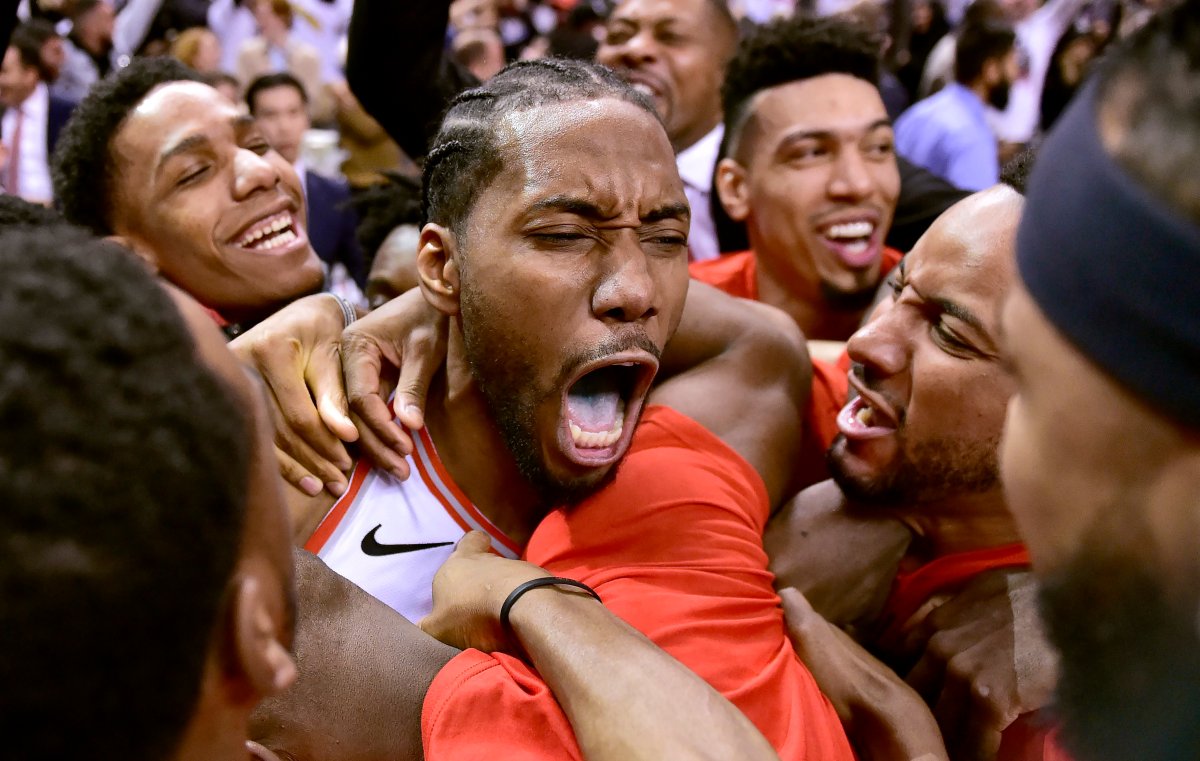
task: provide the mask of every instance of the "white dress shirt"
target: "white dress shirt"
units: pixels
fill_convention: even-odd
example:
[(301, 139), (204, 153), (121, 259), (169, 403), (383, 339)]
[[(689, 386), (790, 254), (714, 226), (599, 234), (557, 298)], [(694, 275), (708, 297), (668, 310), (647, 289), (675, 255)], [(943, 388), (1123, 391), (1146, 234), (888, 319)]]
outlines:
[[(44, 83), (39, 83), (29, 97), (17, 108), (7, 108), (0, 123), (0, 139), (8, 150), (10, 163), (19, 152), (18, 172), (18, 196), (33, 202), (46, 203), (52, 200), (53, 195), (47, 147), (49, 96), (48, 89)], [(13, 145), (18, 119), (23, 113), (20, 146)], [(6, 183), (10, 175), (7, 163), (0, 175)]]
[(691, 146), (676, 155), (676, 162), (691, 209), (691, 221), (689, 237), (690, 258), (695, 262), (715, 258), (720, 254), (715, 227), (710, 207), (711, 192), (716, 163), (724, 131), (724, 124), (718, 124), (715, 128)]

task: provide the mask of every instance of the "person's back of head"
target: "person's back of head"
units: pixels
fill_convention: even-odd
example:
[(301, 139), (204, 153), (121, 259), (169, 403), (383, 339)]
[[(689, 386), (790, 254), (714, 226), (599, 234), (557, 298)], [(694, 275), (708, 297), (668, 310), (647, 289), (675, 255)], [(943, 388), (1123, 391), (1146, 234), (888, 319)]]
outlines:
[[(1040, 149), (1018, 238), (1018, 261), (1023, 287), (1006, 308), (1006, 327), (1023, 389), (1009, 414), (1005, 459), (1006, 486), (1044, 584), (1042, 608), (1051, 638), (1063, 653), (1058, 704), (1067, 751), (1081, 761), (1182, 761), (1200, 756), (1200, 625), (1200, 522), (1196, 496), (1200, 489), (1200, 247), (1200, 0), (1187, 0), (1160, 14), (1113, 51), (1092, 81), (1084, 85)], [(1078, 413), (1065, 423), (1057, 415), (1066, 399)]]
[(164, 290), (132, 255), (64, 226), (9, 232), (0, 237), (0, 469), (0, 681), (0, 713), (13, 730), (5, 740), (6, 754), (26, 760), (88, 757), (159, 761), (174, 754), (199, 698), (202, 676), (219, 637), (219, 623), (243, 533), (248, 470), (247, 423), (229, 391), (200, 360), (183, 319)]
[(965, 25), (958, 34), (955, 53), (955, 81), (965, 86), (971, 86), (985, 76), (985, 68), (990, 64), (1003, 58), (1013, 51), (1017, 39), (1012, 27), (1004, 21), (989, 20)]
[(63, 218), (53, 209), (40, 204), (27, 201), (17, 196), (6, 194), (0, 194), (0, 230), (7, 231), (10, 227), (21, 226), (39, 227), (65, 223)]

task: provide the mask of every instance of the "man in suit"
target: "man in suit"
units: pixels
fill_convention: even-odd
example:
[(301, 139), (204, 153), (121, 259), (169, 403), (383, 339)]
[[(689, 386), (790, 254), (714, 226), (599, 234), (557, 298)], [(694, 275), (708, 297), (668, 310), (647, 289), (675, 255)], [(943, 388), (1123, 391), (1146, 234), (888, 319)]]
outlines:
[(349, 204), (349, 187), (343, 180), (326, 177), (308, 169), (299, 154), (303, 136), (310, 125), (307, 109), (308, 97), (303, 85), (289, 73), (274, 73), (257, 78), (247, 87), (246, 100), (250, 114), (256, 119), (268, 141), (294, 168), (301, 180), (307, 200), (309, 213), (309, 236), (314, 248), (329, 272), (327, 288), (353, 300), (361, 300), (361, 289), (365, 287), (366, 270), (363, 256), (355, 236), (357, 218)]
[(6, 193), (39, 203), (49, 203), (53, 197), (49, 161), (60, 132), (74, 108), (75, 103), (50, 94), (39, 46), (30, 35), (23, 34), (18, 27), (0, 65), (0, 102), (5, 107), (0, 122), (1, 159), (0, 180)]

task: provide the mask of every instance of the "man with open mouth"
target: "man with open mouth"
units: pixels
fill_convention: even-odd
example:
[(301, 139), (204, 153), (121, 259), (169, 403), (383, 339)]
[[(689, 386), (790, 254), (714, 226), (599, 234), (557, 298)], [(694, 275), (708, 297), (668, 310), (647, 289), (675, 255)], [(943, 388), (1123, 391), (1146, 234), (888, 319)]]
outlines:
[[(845, 341), (860, 325), (882, 280), (900, 259), (900, 253), (884, 245), (901, 188), (891, 124), (877, 86), (879, 67), (877, 46), (866, 31), (848, 21), (833, 18), (820, 20), (794, 19), (779, 21), (759, 29), (743, 41), (729, 67), (724, 92), (726, 134), (715, 184), (728, 216), (745, 226), (750, 250), (691, 265), (692, 276), (739, 297), (762, 301), (787, 312), (810, 340)], [(836, 434), (836, 413), (847, 400), (846, 371), (847, 367), (815, 360), (813, 394), (803, 423), (809, 437), (799, 462), (808, 484), (823, 478), (822, 456)]]
[[(784, 758), (849, 759), (851, 751), (836, 716), (789, 645), (760, 539), (772, 506), (788, 492), (807, 377), (800, 334), (784, 314), (731, 298), (687, 279), (687, 207), (665, 132), (647, 99), (603, 67), (554, 61), (515, 65), (454, 102), (425, 165), (427, 219), (418, 254), (421, 291), (404, 295), (350, 327), (345, 344), (411, 335), (428, 312), (448, 323), (443, 354), (435, 350), (423, 419), (404, 407), (415, 396), (405, 380), (394, 403), (408, 431), (401, 433), (380, 397), (373, 397), (376, 427), (359, 426), (365, 444), (413, 438), (400, 462), (378, 455), (387, 470), (359, 463), (338, 503), (315, 480), (292, 494), (299, 540), (335, 569), (412, 619), (426, 615), (433, 572), (469, 527), (487, 531), (494, 553), (522, 558), (594, 586), (610, 609), (731, 698)], [(569, 754), (574, 740), (555, 729), (564, 726), (525, 663), (469, 650), (446, 665), (425, 696), (424, 743), (430, 758), (497, 744), (548, 759)], [(285, 396), (289, 379), (267, 371), (268, 384)], [(481, 723), (482, 714), (521, 718)], [(394, 346), (380, 355), (399, 364)]]
[(290, 302), (322, 288), (323, 270), (308, 238), (304, 194), (293, 168), (269, 145), (259, 127), (189, 69), (167, 58), (138, 59), (113, 77), (98, 83), (75, 111), (60, 139), (53, 165), (55, 192), (67, 220), (102, 236), (112, 236), (148, 263), (159, 275), (199, 301), (231, 336)]

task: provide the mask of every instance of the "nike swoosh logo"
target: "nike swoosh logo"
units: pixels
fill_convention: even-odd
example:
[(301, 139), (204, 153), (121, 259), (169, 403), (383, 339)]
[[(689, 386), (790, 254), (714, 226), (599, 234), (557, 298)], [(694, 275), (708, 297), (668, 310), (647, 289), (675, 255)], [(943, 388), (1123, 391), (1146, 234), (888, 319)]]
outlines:
[(383, 524), (379, 524), (362, 539), (361, 546), (363, 553), (369, 556), (378, 557), (424, 550), (453, 545), (454, 542), (403, 544), (381, 544), (376, 539), (376, 534)]

